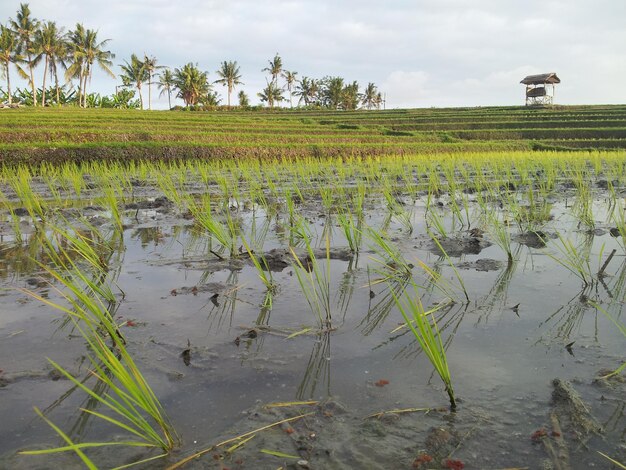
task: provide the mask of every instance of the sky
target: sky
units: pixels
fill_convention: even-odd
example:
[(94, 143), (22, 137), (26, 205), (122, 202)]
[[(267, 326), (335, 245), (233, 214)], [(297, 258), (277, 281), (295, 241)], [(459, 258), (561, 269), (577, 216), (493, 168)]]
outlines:
[[(211, 81), (219, 79), (215, 72), (223, 61), (238, 61), (244, 84), (235, 90), (245, 90), (254, 105), (258, 102), (257, 93), (265, 86), (267, 73), (261, 71), (278, 52), (286, 69), (308, 77), (340, 76), (349, 82), (356, 80), (362, 88), (369, 82), (374, 82), (385, 96), (387, 108), (511, 105), (524, 104), (524, 87), (519, 80), (530, 74), (556, 72), (562, 82), (556, 89), (555, 104), (609, 104), (626, 103), (626, 1), (622, 0), (343, 0), (30, 0), (29, 5), (34, 18), (53, 21), (69, 30), (79, 21), (88, 28), (97, 29), (99, 39), (111, 39), (108, 48), (116, 55), (114, 72), (120, 74), (119, 66), (133, 54), (156, 56), (159, 64), (175, 68), (191, 61), (207, 72)], [(111, 95), (120, 82), (96, 69), (89, 90)], [(0, 0), (0, 23), (14, 18), (19, 1)], [(164, 108), (168, 101), (154, 89), (153, 108)], [(226, 100), (226, 88), (216, 83), (213, 88)]]

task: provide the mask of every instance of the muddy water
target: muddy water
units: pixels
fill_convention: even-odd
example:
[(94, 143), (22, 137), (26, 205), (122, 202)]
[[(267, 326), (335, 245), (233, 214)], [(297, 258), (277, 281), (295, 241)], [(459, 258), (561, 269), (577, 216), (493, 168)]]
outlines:
[[(415, 265), (413, 273), (426, 308), (446, 300), (444, 293), (429, 283), (417, 260), (439, 269), (457, 301), (437, 312), (459, 406), (451, 413), (442, 384), (411, 334), (404, 330), (392, 332), (402, 321), (385, 284), (367, 285), (377, 277), (378, 255), (367, 240), (358, 258), (346, 256), (346, 244), (337, 225), (312, 208), (306, 210), (313, 231), (321, 241), (325, 225), (332, 227), (331, 285), (332, 331), (286, 338), (292, 332), (316, 326), (317, 319), (302, 294), (279, 222), (273, 218), (264, 247), (276, 256), (274, 279), (279, 287), (271, 310), (261, 307), (266, 292), (253, 267), (243, 256), (236, 261), (219, 260), (208, 252), (208, 239), (177, 213), (162, 208), (128, 211), (123, 239), (109, 261), (122, 294), (115, 311), (120, 321), (130, 320), (124, 328), (129, 347), (181, 435), (184, 450), (169, 459), (170, 464), (195, 449), (302, 412), (314, 413), (303, 420), (263, 433), (229, 457), (212, 452), (188, 468), (277, 468), (285, 464), (293, 468), (454, 468), (505, 468), (512, 467), (545, 468), (551, 460), (577, 468), (611, 468), (596, 450), (626, 461), (623, 379), (593, 381), (605, 369), (617, 368), (624, 360), (624, 336), (592, 303), (600, 304), (621, 322), (626, 264), (621, 245), (600, 222), (594, 235), (577, 226), (564, 202), (556, 202), (550, 211), (553, 218), (544, 228), (548, 247), (512, 242), (516, 261), (509, 265), (505, 253), (484, 234), (477, 245), (465, 229), (449, 230), (452, 259), (471, 299), (466, 303), (454, 271), (425, 234), (423, 201), (407, 203), (415, 229), (409, 234), (395, 218), (387, 229), (407, 260)], [(38, 259), (43, 251), (35, 233), (17, 249), (7, 229), (0, 251), (1, 300), (0, 315), (0, 442), (1, 466), (8, 468), (81, 468), (74, 456), (42, 457), (15, 456), (15, 450), (60, 444), (57, 438), (31, 410), (36, 405), (75, 440), (105, 440), (118, 438), (114, 431), (82, 416), (77, 408), (88, 405), (83, 394), (53, 372), (45, 357), (49, 357), (77, 375), (86, 373), (84, 341), (62, 323), (60, 314), (15, 288), (25, 288), (52, 299), (59, 299), (32, 258)], [(590, 245), (593, 273), (614, 247), (617, 251), (602, 281), (587, 287), (548, 254), (559, 257), (555, 232)], [(98, 450), (90, 455), (105, 468), (143, 455), (139, 452), (121, 450), (113, 454)], [(93, 208), (80, 211), (99, 223), (103, 234), (114, 234), (106, 212)], [(265, 409), (267, 403), (311, 399), (320, 404), (283, 409)], [(365, 217), (369, 226), (379, 227), (385, 220), (385, 209), (373, 205)], [(406, 407), (430, 410), (368, 418), (373, 413)], [(566, 447), (568, 460), (551, 458), (550, 448)], [(571, 384), (570, 394), (555, 393), (557, 378)], [(283, 452), (308, 463), (261, 453), (261, 449)], [(242, 208), (241, 214), (249, 226), (253, 213)], [(603, 199), (597, 199), (597, 212), (602, 211)], [(554, 415), (562, 430), (553, 429)]]

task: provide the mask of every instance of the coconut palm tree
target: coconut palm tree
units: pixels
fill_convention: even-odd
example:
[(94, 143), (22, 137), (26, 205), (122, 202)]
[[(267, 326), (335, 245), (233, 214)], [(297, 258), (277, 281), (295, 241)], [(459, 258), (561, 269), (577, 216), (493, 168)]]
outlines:
[(85, 58), (82, 50), (85, 39), (86, 30), (82, 24), (77, 23), (75, 29), (68, 33), (67, 57), (68, 65), (65, 74), (66, 81), (69, 82), (73, 79), (79, 79), (77, 100), (80, 107), (82, 104), (82, 95), (84, 91), (83, 81), (85, 74)]
[(267, 85), (261, 92), (257, 94), (262, 102), (267, 102), (269, 107), (273, 108), (275, 103), (278, 103), (284, 99), (282, 95), (282, 89), (273, 81), (267, 83)]
[(0, 25), (0, 63), (6, 76), (7, 87), (8, 103), (12, 105), (12, 94), (10, 78), (10, 66), (12, 62), (17, 67), (19, 73), (23, 75), (24, 73), (19, 64), (22, 59), (19, 39), (13, 31), (7, 27)]
[(196, 105), (202, 97), (207, 96), (211, 87), (208, 81), (208, 73), (200, 71), (197, 66), (190, 62), (179, 69), (177, 67), (174, 72), (174, 80), (175, 86), (179, 91), (177, 96), (183, 99), (186, 106)]
[(323, 105), (332, 109), (338, 109), (342, 102), (344, 87), (344, 80), (340, 77), (325, 77), (322, 81), (322, 85)]
[(159, 97), (166, 93), (168, 97), (168, 106), (171, 110), (171, 92), (175, 85), (174, 76), (172, 72), (169, 68), (165, 68), (159, 77), (159, 82), (157, 83), (160, 90)]
[(55, 22), (49, 21), (42, 24), (40, 29), (37, 30), (35, 36), (35, 44), (40, 56), (44, 56), (45, 62), (42, 89), (42, 96), (41, 105), (45, 107), (46, 99), (46, 80), (48, 70), (54, 78), (55, 83), (57, 103), (59, 102), (60, 92), (57, 70), (57, 62), (65, 67), (64, 59), (66, 54), (67, 48), (66, 39), (62, 28), (58, 28)]
[(230, 101), (231, 94), (235, 86), (243, 84), (240, 80), (241, 76), (239, 72), (240, 70), (238, 66), (236, 61), (231, 61), (227, 62), (225, 61), (221, 64), (221, 68), (216, 72), (220, 78), (213, 83), (219, 83), (223, 85), (228, 87), (228, 107), (232, 106), (231, 105), (231, 99)]
[(111, 39), (106, 39), (99, 42), (96, 30), (85, 29), (83, 25), (78, 23), (75, 30), (69, 33), (69, 56), (71, 63), (66, 72), (66, 79), (79, 78), (79, 91), (78, 102), (80, 106), (86, 106), (87, 84), (91, 79), (93, 72), (93, 65), (96, 64), (111, 77), (116, 78), (111, 69), (113, 64), (112, 60), (115, 56), (113, 53), (103, 49)]
[(272, 83), (276, 84), (277, 78), (283, 69), (282, 60), (277, 52), (273, 59), (268, 61), (269, 66), (261, 70), (269, 72), (272, 77)]
[(297, 83), (294, 92), (295, 95), (300, 97), (298, 103), (304, 102), (304, 106), (309, 106), (315, 104), (318, 99), (318, 95), (320, 91), (320, 86), (319, 81), (305, 76)]
[(297, 83), (297, 79), (296, 78), (297, 72), (293, 71), (286, 71), (286, 70), (282, 72), (282, 76), (285, 80), (285, 85), (288, 91), (289, 95), (290, 107), (292, 108), (293, 107), (292, 98), (292, 91), (295, 83)]
[(380, 107), (380, 100), (379, 102), (380, 95), (375, 84), (371, 82), (365, 87), (362, 97), (362, 103), (367, 109), (378, 108)]
[(111, 68), (113, 65), (112, 59), (116, 56), (111, 52), (103, 49), (110, 40), (108, 39), (98, 42), (97, 31), (88, 29), (86, 29), (85, 40), (83, 49), (83, 53), (85, 57), (85, 92), (82, 96), (86, 96), (87, 81), (91, 81), (93, 70), (93, 65), (96, 64), (106, 73), (114, 79), (116, 75), (112, 72)]
[(361, 96), (359, 93), (359, 87), (357, 81), (354, 81), (350, 84), (345, 85), (342, 90), (341, 97), (340, 108), (346, 110), (355, 110), (358, 106), (361, 100)]
[(238, 94), (239, 107), (246, 108), (250, 106), (249, 99), (248, 95), (242, 90), (241, 89), (239, 93)]
[(151, 110), (151, 92), (152, 78), (156, 70), (164, 68), (163, 66), (157, 66), (157, 60), (155, 56), (150, 57), (146, 54), (144, 54), (143, 66), (147, 73), (148, 77), (147, 76), (148, 86), (148, 109)]
[(144, 82), (149, 78), (148, 71), (146, 70), (144, 62), (140, 60), (136, 54), (132, 54), (130, 62), (126, 61), (124, 65), (120, 65), (122, 72), (121, 78), (124, 86), (134, 86), (138, 91), (140, 103), (140, 107), (143, 111), (143, 99), (141, 90), (143, 82)]
[(34, 79), (34, 69), (39, 61), (34, 42), (35, 34), (39, 26), (39, 21), (32, 17), (28, 4), (23, 3), (17, 12), (15, 20), (9, 20), (10, 26), (17, 35), (19, 39), (22, 50), (25, 56), (25, 61), (28, 65), (29, 69), (29, 75), (23, 77), (29, 80), (33, 95), (33, 105), (37, 106), (37, 100), (36, 87)]

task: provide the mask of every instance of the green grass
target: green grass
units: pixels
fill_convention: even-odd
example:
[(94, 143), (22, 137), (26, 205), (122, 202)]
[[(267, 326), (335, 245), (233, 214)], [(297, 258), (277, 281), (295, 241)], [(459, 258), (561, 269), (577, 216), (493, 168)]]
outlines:
[(70, 108), (5, 110), (0, 115), (0, 157), (3, 161), (73, 159), (94, 159), (94, 149), (102, 149), (101, 158), (187, 158), (191, 156), (221, 158), (236, 156), (255, 157), (333, 156), (342, 154), (387, 155), (410, 152), (440, 153), (445, 152), (546, 148), (626, 148), (626, 106), (579, 106), (532, 109), (520, 107), (416, 109), (379, 111), (336, 112), (331, 111), (277, 110), (270, 112), (155, 112), (131, 110), (82, 109)]

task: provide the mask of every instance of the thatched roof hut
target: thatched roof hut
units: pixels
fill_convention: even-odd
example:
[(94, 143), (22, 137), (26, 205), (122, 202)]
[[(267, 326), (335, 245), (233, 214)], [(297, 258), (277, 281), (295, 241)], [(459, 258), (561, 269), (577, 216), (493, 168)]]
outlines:
[(557, 77), (556, 73), (543, 73), (545, 74), (530, 75), (524, 78), (520, 83), (527, 85), (557, 84), (562, 81)]
[[(550, 105), (553, 103), (555, 84), (562, 82), (555, 73), (543, 73), (545, 74), (530, 75), (524, 78), (520, 83), (526, 85), (526, 105)], [(547, 85), (551, 85), (551, 93), (547, 89)]]

